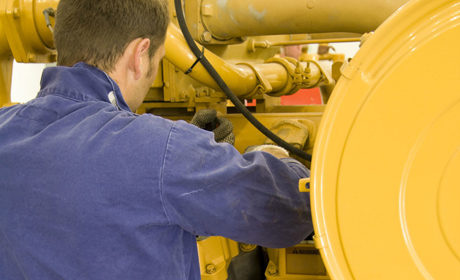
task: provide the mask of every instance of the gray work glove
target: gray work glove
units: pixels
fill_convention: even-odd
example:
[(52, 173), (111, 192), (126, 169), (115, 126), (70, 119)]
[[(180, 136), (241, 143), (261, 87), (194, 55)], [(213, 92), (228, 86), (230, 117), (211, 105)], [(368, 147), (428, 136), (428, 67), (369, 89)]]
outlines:
[(217, 115), (216, 110), (212, 109), (204, 109), (195, 113), (195, 114), (190, 123), (200, 128), (213, 132), (214, 134), (215, 141), (221, 143), (228, 143), (233, 145), (235, 141), (235, 137), (233, 133), (233, 126), (231, 122), (227, 119), (223, 117)]

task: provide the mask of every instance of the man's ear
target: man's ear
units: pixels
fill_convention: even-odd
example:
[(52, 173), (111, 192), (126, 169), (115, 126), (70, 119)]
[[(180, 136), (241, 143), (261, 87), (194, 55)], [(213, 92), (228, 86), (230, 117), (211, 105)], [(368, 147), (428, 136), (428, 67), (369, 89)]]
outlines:
[(132, 69), (134, 72), (134, 77), (136, 80), (140, 79), (143, 75), (143, 67), (146, 67), (142, 64), (145, 63), (149, 63), (150, 59), (149, 53), (150, 43), (150, 39), (146, 38), (140, 38), (135, 44), (132, 57), (131, 65)]

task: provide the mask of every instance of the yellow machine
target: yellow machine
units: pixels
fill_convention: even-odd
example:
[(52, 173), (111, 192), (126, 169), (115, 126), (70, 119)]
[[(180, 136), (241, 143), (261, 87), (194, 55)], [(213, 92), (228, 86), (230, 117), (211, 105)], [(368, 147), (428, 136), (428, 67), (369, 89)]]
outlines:
[[(306, 180), (300, 183), (304, 191), (310, 191), (315, 235), (292, 248), (270, 249), (241, 243), (220, 237), (197, 238), (202, 278), (211, 280), (230, 279), (306, 280), (317, 279), (460, 279), (460, 174), (460, 0), (372, 0), (295, 0), (287, 1), (265, 0), (185, 0), (184, 9), (190, 32), (205, 56), (240, 100), (256, 100), (256, 106), (249, 108), (259, 121), (296, 147), (313, 156), (311, 161), (299, 158), (312, 169), (311, 188), (305, 188)], [(240, 114), (199, 62), (190, 73), (184, 74), (197, 59), (190, 49), (177, 25), (176, 14), (171, 7), (172, 22), (168, 30), (166, 42), (166, 56), (162, 63), (162, 68), (139, 113), (151, 113), (174, 119), (190, 119), (196, 111), (205, 108), (215, 108), (233, 123), (236, 140), (235, 147), (242, 152), (247, 146), (270, 142)], [(52, 37), (52, 31), (57, 0), (0, 0), (0, 107), (10, 105), (11, 76), (13, 59), (23, 63), (52, 62), (56, 59)], [(279, 56), (282, 46), (361, 40), (361, 49), (351, 61), (344, 61), (344, 56), (304, 54), (298, 59)], [(282, 106), (279, 97), (295, 93), (298, 89), (320, 87), (325, 103), (321, 105)]]

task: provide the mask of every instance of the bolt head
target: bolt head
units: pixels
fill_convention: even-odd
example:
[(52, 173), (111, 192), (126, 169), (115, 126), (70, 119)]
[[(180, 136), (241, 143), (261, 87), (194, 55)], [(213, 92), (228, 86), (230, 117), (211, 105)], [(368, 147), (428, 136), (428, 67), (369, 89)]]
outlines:
[(212, 34), (208, 31), (206, 31), (202, 33), (201, 38), (202, 42), (209, 43), (207, 42), (211, 42), (212, 38)]
[(206, 267), (206, 273), (208, 274), (212, 274), (216, 272), (216, 270), (217, 270), (215, 265), (213, 264), (207, 264)]

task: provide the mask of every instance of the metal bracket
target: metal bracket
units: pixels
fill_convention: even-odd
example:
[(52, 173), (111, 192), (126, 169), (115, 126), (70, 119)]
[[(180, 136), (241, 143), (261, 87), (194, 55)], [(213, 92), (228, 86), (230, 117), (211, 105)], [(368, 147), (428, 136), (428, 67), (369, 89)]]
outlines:
[(324, 81), (326, 85), (328, 85), (334, 83), (334, 79), (332, 78), (331, 73), (329, 73), (323, 69), (323, 67), (317, 62), (319, 61), (311, 60), (307, 60), (307, 66), (305, 70), (306, 74), (309, 68), (309, 64), (311, 63), (316, 65), (321, 73), (321, 77), (316, 84), (312, 86), (311, 85), (307, 85), (313, 87), (314, 87), (322, 81)]
[(244, 62), (243, 62), (236, 64), (239, 65), (243, 65), (247, 66), (252, 69), (257, 78), (259, 82), (254, 90), (250, 93), (242, 97), (248, 97), (253, 96), (259, 94), (266, 94), (271, 93), (273, 89), (271, 85), (267, 80), (266, 78), (262, 76), (252, 64)]
[(310, 192), (310, 180), (311, 182), (310, 178), (303, 178), (299, 180), (299, 192)]
[(303, 76), (299, 62), (296, 59), (288, 57), (283, 58), (273, 57), (265, 61), (265, 63), (277, 63), (282, 65), (287, 71), (289, 76), (288, 81), (286, 85), (283, 89), (278, 92), (269, 94), (272, 96), (276, 96), (277, 97), (297, 92), (301, 87)]

